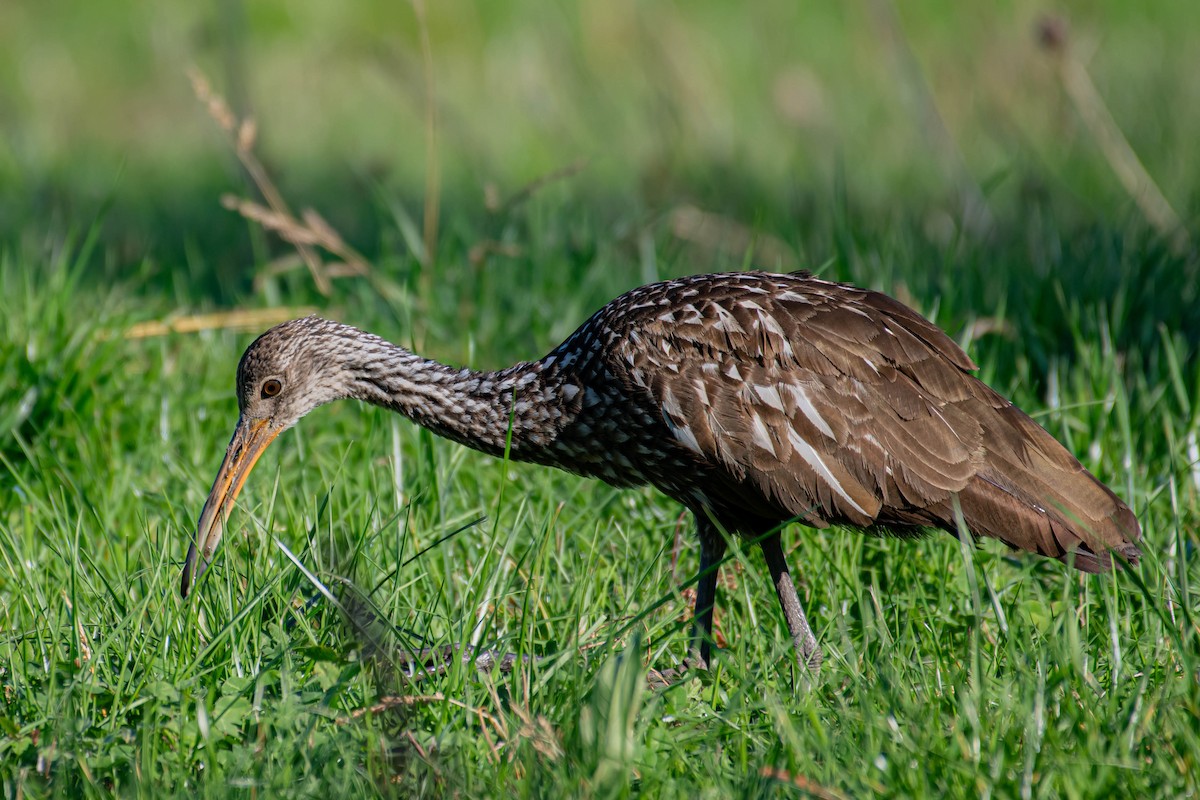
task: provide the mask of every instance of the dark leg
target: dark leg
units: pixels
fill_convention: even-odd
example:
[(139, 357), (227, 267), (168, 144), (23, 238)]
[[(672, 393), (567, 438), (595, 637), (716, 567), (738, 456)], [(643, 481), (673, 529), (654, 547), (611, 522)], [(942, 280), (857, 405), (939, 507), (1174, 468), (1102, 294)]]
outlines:
[(820, 648), (806, 618), (788, 568), (781, 545), (780, 534), (776, 532), (763, 539), (760, 545), (766, 560), (778, 598), (792, 636), (797, 657), (801, 666), (811, 669), (814, 673), (818, 671), (823, 657)]
[(697, 530), (701, 546), (700, 577), (697, 585), (691, 651), (692, 659), (698, 659), (697, 667), (707, 669), (711, 655), (713, 611), (715, 604), (719, 563), (725, 554), (726, 544), (720, 532), (702, 511), (696, 514)]

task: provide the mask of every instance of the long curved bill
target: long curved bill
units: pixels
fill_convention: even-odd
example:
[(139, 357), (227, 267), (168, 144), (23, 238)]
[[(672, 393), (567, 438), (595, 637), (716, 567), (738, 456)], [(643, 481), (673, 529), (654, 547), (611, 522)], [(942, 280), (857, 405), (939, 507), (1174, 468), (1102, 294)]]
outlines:
[[(233, 507), (239, 493), (261, 454), (280, 432), (268, 419), (250, 420), (243, 416), (239, 419), (225, 456), (200, 516), (195, 539), (189, 549), (181, 577), (180, 591), (182, 597), (187, 598), (193, 584), (205, 571), (222, 536), (225, 521)], [(200, 568), (195, 570), (198, 552), (200, 556)]]

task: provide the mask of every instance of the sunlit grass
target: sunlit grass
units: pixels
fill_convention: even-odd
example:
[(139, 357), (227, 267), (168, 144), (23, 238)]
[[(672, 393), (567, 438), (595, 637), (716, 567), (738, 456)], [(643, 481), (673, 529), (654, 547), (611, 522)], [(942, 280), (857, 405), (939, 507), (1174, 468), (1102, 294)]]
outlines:
[[(85, 280), (86, 238), (47, 256), (14, 248), (3, 255), (0, 363), (0, 774), (8, 796), (146, 794), (359, 796), (365, 794), (730, 796), (789, 793), (788, 784), (838, 796), (1184, 796), (1200, 769), (1196, 445), (1199, 374), (1194, 313), (1176, 292), (1143, 290), (1145, 274), (1196, 274), (1195, 256), (1165, 256), (1147, 236), (1081, 232), (1030, 242), (961, 243), (951, 255), (898, 224), (881, 233), (847, 220), (845, 236), (798, 242), (828, 274), (902, 293), (954, 333), (975, 322), (971, 350), (986, 377), (1032, 413), (1134, 506), (1145, 528), (1145, 560), (1133, 573), (1090, 577), (990, 546), (964, 551), (952, 537), (902, 541), (793, 527), (784, 538), (827, 661), (816, 686), (807, 691), (758, 552), (735, 547), (719, 597), (718, 631), (727, 643), (713, 672), (653, 693), (643, 688), (647, 668), (674, 666), (687, 643), (688, 586), (698, 562), (689, 534), (675, 570), (671, 563), (680, 509), (650, 490), (619, 491), (549, 470), (490, 459), (438, 439), (387, 413), (346, 403), (318, 410), (274, 445), (249, 483), (213, 568), (191, 600), (178, 599), (179, 564), (236, 415), (232, 372), (249, 336), (222, 331), (127, 341), (119, 335), (132, 320), (165, 315), (168, 305), (135, 308), (136, 284), (101, 287)], [(525, 255), (470, 266), (471, 224), (450, 219), (437, 282), (422, 296), (415, 263), (398, 254), (382, 258), (382, 294), (357, 281), (339, 282), (326, 312), (450, 361), (492, 368), (542, 353), (600, 304), (641, 280), (650, 263), (603, 224), (568, 217), (547, 200), (517, 212), (504, 233)], [(477, 644), (536, 658), (508, 675), (482, 675), (463, 665), (413, 683), (400, 675), (394, 648)], [(656, 235), (652, 267), (661, 277), (734, 264)], [(1097, 253), (1108, 259), (1109, 301), (1075, 280), (1093, 270)], [(273, 287), (283, 301), (314, 300), (299, 272)], [(339, 601), (326, 601), (281, 548), (285, 546)], [(593, 254), (564, 270), (563, 244)]]
[[(155, 6), (122, 0), (102, 7), (72, 2), (0, 11), (0, 366), (0, 785), (4, 796), (700, 796), (1193, 797), (1200, 772), (1200, 257), (1154, 234), (1034, 33), (1041, 4), (866, 3), (824, 8), (772, 2), (748, 10), (721, 2), (425, 3), (434, 70), (425, 72), (411, 3), (340, 6), (311, 0)], [(949, 330), (980, 365), (980, 376), (1030, 412), (1136, 509), (1146, 535), (1140, 567), (1094, 578), (987, 543), (972, 551), (946, 535), (908, 542), (794, 527), (784, 534), (791, 565), (826, 659), (820, 678), (806, 686), (757, 549), (735, 545), (722, 572), (716, 631), (725, 644), (712, 672), (651, 692), (644, 675), (683, 658), (698, 554), (679, 508), (650, 490), (621, 491), (550, 470), (485, 458), (379, 410), (343, 403), (318, 410), (272, 446), (245, 490), (213, 567), (193, 598), (178, 599), (178, 570), (235, 419), (234, 367), (253, 334), (221, 330), (126, 338), (132, 324), (219, 309), (309, 306), (446, 361), (488, 369), (543, 354), (609, 298), (650, 279), (751, 266), (803, 267), (897, 295)], [(1175, 209), (1195, 228), (1196, 13), (1184, 0), (1143, 8), (1111, 0), (1068, 8), (1069, 41), (1115, 125)], [(261, 154), (297, 210), (312, 205), (371, 259), (373, 280), (337, 279), (324, 297), (301, 269), (254, 281), (285, 250), (214, 199), (246, 187), (183, 75), (194, 64), (259, 125)], [(482, 675), (464, 663), (416, 681), (405, 676), (396, 649), (472, 645), (526, 657), (511, 674)], [(419, 191), (429, 168), (427, 82), (439, 110), (435, 162), (443, 183), (437, 258), (424, 263)], [(987, 228), (963, 224), (960, 193), (977, 189), (994, 214)], [(526, 196), (520, 186), (578, 164)]]

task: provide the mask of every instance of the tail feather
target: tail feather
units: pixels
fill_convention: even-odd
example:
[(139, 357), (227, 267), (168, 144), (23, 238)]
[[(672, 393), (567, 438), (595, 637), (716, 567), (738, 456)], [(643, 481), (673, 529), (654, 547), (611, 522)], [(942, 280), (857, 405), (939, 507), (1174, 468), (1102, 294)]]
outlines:
[[(1033, 552), (1073, 564), (1076, 568), (1089, 573), (1108, 572), (1113, 566), (1111, 551), (1136, 565), (1141, 552), (1136, 542), (1140, 537), (1140, 529), (1132, 511), (1114, 495), (1111, 513), (1103, 517), (1084, 520), (1069, 510), (1031, 504), (993, 483), (977, 478), (959, 494), (966, 525), (973, 533), (999, 539), (1013, 548)], [(1096, 480), (1084, 470), (1080, 479)]]
[(1061, 444), (1026, 415), (1007, 403), (992, 420), (1000, 424), (985, 425), (985, 459), (981, 469), (959, 494), (965, 521), (974, 533), (996, 538), (1011, 546), (1062, 560), (1085, 572), (1106, 572), (1113, 568), (1112, 552), (1135, 564), (1142, 551), (1137, 544), (1142, 532), (1132, 509), (1081, 465)]

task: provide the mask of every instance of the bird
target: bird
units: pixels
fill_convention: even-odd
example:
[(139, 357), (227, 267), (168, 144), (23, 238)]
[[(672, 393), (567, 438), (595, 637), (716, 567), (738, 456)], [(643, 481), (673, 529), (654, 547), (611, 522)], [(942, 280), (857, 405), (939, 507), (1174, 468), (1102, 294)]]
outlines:
[(936, 530), (997, 539), (1014, 549), (1057, 559), (1089, 574), (1110, 571), (1116, 558), (1137, 565), (1141, 529), (1133, 511), (1034, 420), (972, 374), (978, 367), (940, 327), (886, 294), (797, 272), (785, 274), (751, 271), (695, 275), (641, 286), (607, 303), (546, 356), (493, 372), (454, 367), (427, 359), (363, 330), (311, 315), (268, 329), (247, 348), (237, 367), (238, 420), (186, 556), (179, 587), (184, 598), (211, 561), (230, 511), (258, 458), (277, 436), (318, 406), (347, 397), (389, 409), (441, 436), (493, 456), (554, 467), (621, 487), (651, 485), (692, 512), (701, 548), (689, 658), (703, 668), (710, 664), (717, 577), (731, 535), (759, 544), (801, 667), (817, 672), (823, 655), (799, 598), (782, 546), (781, 531), (791, 521), (816, 529), (840, 526), (908, 537)]

